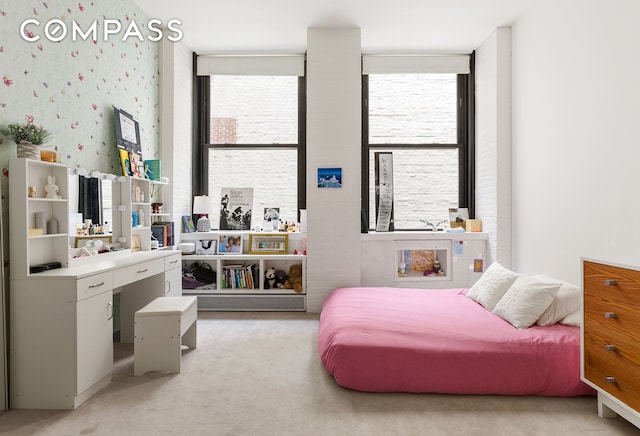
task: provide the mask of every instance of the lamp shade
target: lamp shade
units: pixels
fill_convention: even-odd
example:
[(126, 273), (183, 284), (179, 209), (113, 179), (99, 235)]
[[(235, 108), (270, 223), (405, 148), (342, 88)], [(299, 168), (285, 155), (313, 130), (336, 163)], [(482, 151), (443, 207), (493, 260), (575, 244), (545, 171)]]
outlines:
[(193, 214), (209, 214), (212, 209), (211, 204), (210, 198), (207, 196), (194, 196), (193, 205)]
[(193, 214), (198, 214), (203, 215), (197, 220), (196, 227), (197, 232), (207, 232), (211, 230), (211, 226), (209, 218), (205, 216), (212, 210), (212, 204), (208, 196), (194, 196), (193, 207)]

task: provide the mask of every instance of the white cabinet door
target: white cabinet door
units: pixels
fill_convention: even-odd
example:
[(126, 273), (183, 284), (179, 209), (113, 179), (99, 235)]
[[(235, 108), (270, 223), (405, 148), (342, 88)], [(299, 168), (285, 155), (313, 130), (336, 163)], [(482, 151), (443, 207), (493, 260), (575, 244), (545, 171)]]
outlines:
[(100, 380), (111, 373), (113, 368), (113, 314), (112, 291), (108, 291), (77, 302), (77, 347), (76, 351), (77, 367), (77, 376), (76, 395), (80, 394)]
[(182, 275), (181, 268), (177, 267), (165, 271), (164, 275), (165, 279), (165, 296), (182, 296)]

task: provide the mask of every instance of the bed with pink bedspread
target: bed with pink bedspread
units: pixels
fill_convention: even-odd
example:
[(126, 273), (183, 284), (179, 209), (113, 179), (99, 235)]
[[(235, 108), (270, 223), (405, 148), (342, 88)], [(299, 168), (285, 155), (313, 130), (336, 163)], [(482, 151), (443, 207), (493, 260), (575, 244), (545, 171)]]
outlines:
[(467, 289), (442, 289), (438, 290), (383, 288), (341, 288), (332, 292), (324, 303), (320, 318), (318, 337), (319, 352), (323, 365), (340, 386), (360, 391), (377, 392), (391, 392), (565, 396), (595, 395), (594, 391), (580, 380), (580, 328), (558, 324), (543, 327), (537, 326), (519, 330), (466, 296)]

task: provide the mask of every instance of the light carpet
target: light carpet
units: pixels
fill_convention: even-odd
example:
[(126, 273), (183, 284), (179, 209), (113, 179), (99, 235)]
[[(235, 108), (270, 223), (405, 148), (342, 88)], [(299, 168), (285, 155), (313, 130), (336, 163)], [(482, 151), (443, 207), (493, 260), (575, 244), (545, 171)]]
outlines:
[(622, 419), (602, 419), (598, 417), (595, 397), (563, 398), (418, 394), (380, 394), (356, 392), (339, 387), (321, 365), (317, 350), (318, 315), (305, 313), (236, 313), (200, 312), (198, 322), (198, 349), (183, 351), (181, 374), (149, 373), (140, 377), (133, 377), (133, 346), (129, 344), (114, 344), (116, 360), (112, 383), (75, 411), (11, 410), (0, 416), (0, 433), (10, 435), (339, 435), (639, 435), (640, 431)]

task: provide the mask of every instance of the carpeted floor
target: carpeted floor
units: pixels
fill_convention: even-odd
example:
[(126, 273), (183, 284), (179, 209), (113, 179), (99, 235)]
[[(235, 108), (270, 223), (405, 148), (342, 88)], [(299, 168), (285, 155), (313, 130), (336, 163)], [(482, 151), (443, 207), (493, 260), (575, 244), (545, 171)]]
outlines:
[(112, 383), (75, 411), (12, 410), (0, 416), (0, 433), (10, 435), (340, 435), (637, 435), (640, 431), (622, 419), (602, 420), (597, 415), (595, 398), (565, 398), (439, 395), (433, 394), (374, 394), (351, 391), (339, 387), (321, 366), (316, 348), (318, 315), (303, 313), (224, 313), (200, 312), (198, 323), (198, 349), (183, 352), (182, 370), (181, 374), (149, 373), (140, 377), (133, 377), (133, 345), (115, 344), (116, 364)]

